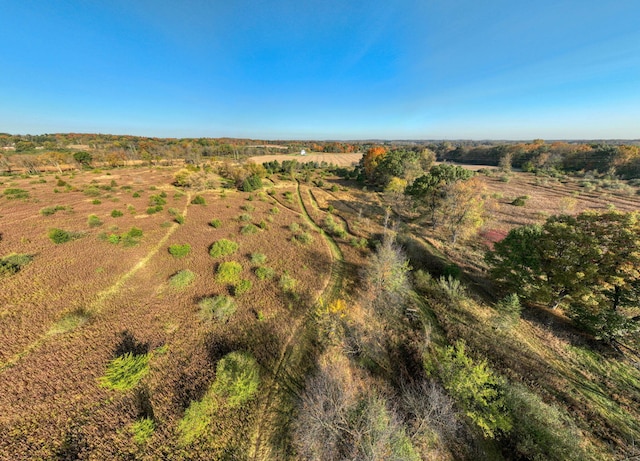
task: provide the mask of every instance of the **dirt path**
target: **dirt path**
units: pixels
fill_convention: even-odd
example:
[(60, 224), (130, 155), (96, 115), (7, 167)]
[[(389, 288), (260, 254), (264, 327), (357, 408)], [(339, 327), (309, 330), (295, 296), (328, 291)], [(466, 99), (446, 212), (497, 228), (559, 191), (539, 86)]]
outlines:
[[(95, 299), (86, 309), (87, 313), (91, 316), (95, 316), (101, 311), (105, 301), (119, 292), (127, 281), (141, 269), (146, 266), (150, 259), (156, 255), (179, 226), (177, 222), (167, 229), (163, 237), (157, 242), (145, 256), (141, 259), (128, 271), (122, 275), (110, 286), (104, 290), (98, 293)], [(3, 363), (0, 363), (0, 373), (19, 362), (23, 358), (39, 348), (50, 338), (58, 334), (55, 330), (55, 323), (47, 332)], [(186, 217), (191, 198), (191, 193), (187, 193), (187, 200), (181, 215)], [(65, 333), (72, 331), (68, 329)]]
[[(304, 352), (299, 358), (294, 354), (304, 341), (307, 334), (314, 321), (313, 309), (309, 309), (306, 315), (298, 319), (291, 333), (283, 346), (271, 381), (268, 386), (265, 398), (258, 412), (257, 418), (258, 422), (253, 435), (249, 454), (249, 458), (256, 461), (278, 458), (268, 440), (273, 436), (276, 419), (282, 415), (278, 408), (291, 396), (291, 377), (286, 371), (290, 369), (296, 369), (294, 362), (310, 358)], [(330, 250), (332, 261), (330, 276), (319, 298), (328, 303), (335, 299), (341, 293), (345, 271), (345, 267), (342, 253), (334, 240), (317, 225), (310, 216), (302, 198), (299, 182), (297, 188), (297, 197), (302, 211), (302, 215), (309, 225), (319, 231)]]

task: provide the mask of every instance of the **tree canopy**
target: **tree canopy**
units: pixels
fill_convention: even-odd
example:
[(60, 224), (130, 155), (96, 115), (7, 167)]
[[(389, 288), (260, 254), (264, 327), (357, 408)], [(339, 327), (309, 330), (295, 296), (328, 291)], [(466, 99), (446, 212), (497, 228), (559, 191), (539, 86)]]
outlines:
[(526, 226), (514, 229), (486, 255), (492, 276), (507, 288), (530, 300), (562, 307), (570, 317), (598, 338), (610, 341), (626, 337), (637, 340), (640, 323), (640, 212), (627, 213), (610, 211), (605, 213), (585, 212), (575, 216), (564, 215), (551, 217), (541, 226)]

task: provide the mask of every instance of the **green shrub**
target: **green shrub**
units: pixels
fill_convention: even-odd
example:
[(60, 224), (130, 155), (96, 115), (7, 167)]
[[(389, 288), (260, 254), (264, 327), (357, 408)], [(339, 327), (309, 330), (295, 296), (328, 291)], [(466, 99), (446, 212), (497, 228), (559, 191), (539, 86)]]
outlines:
[(298, 232), (300, 229), (300, 227), (298, 223), (294, 222), (289, 225), (289, 230), (294, 233)]
[(130, 431), (133, 437), (133, 440), (138, 444), (144, 444), (153, 434), (155, 430), (155, 423), (153, 419), (149, 418), (143, 418), (138, 420), (131, 424)]
[(225, 283), (234, 284), (239, 281), (239, 277), (242, 271), (242, 267), (239, 263), (234, 261), (224, 262), (220, 264), (217, 270), (217, 274), (216, 278), (219, 283)]
[(163, 210), (163, 206), (161, 205), (155, 205), (157, 206), (152, 206), (147, 208), (146, 213), (150, 215), (154, 214)]
[(0, 259), (0, 276), (6, 276), (15, 274), (21, 270), (25, 266), (33, 260), (33, 256), (26, 254), (18, 254), (14, 253), (1, 258)]
[(124, 216), (123, 215), (123, 212), (115, 209), (111, 211), (111, 217), (115, 218)]
[(271, 268), (263, 266), (256, 268), (255, 272), (258, 279), (263, 280), (271, 279), (275, 276), (275, 271)]
[(261, 220), (258, 225), (259, 228), (263, 230), (267, 230), (268, 228), (267, 222), (265, 220)]
[(138, 198), (140, 197), (140, 193), (138, 192), (134, 192), (132, 195), (133, 198)]
[(86, 195), (90, 197), (95, 197), (99, 196), (103, 193), (102, 192), (98, 187), (94, 186), (91, 186), (83, 190), (84, 195)]
[(464, 341), (458, 340), (455, 345), (445, 348), (440, 355), (438, 363), (443, 384), (453, 399), (458, 403), (465, 413), (481, 430), (486, 437), (494, 438), (500, 434), (508, 433), (513, 425), (510, 414), (505, 407), (505, 381), (491, 371), (485, 360), (476, 362), (466, 354)]
[(92, 199), (92, 204), (95, 205), (99, 205), (103, 202), (102, 201), (98, 199), (94, 199), (93, 201)]
[(222, 225), (222, 221), (219, 219), (212, 219), (209, 223), (210, 226), (214, 228), (218, 228)]
[(219, 361), (216, 367), (216, 378), (212, 388), (215, 393), (226, 398), (227, 405), (232, 408), (237, 408), (253, 398), (257, 392), (260, 384), (260, 372), (258, 363), (252, 355), (247, 352), (236, 351), (228, 354)]
[(324, 221), (324, 225), (328, 232), (332, 235), (341, 238), (347, 237), (347, 233), (340, 223), (336, 222), (332, 215), (327, 215)]
[(248, 213), (244, 213), (240, 215), (238, 219), (240, 220), (238, 221), (242, 221), (246, 222), (251, 221), (252, 218), (251, 215), (247, 214)]
[(252, 287), (252, 282), (247, 279), (243, 279), (234, 285), (233, 292), (234, 296), (238, 297), (241, 296), (249, 291)]
[(240, 186), (240, 190), (247, 192), (251, 192), (258, 189), (262, 188), (262, 182), (260, 176), (253, 174), (246, 178)]
[(350, 245), (355, 248), (364, 249), (368, 248), (368, 242), (366, 238), (361, 238), (359, 239), (355, 237), (354, 237), (350, 239)]
[(258, 228), (255, 225), (251, 224), (247, 224), (241, 228), (240, 233), (243, 235), (247, 235), (254, 234), (258, 232)]
[(168, 250), (170, 254), (176, 258), (181, 258), (187, 256), (191, 251), (191, 245), (187, 243), (181, 245), (179, 244), (174, 244), (169, 246)]
[(181, 225), (183, 225), (185, 221), (185, 217), (183, 215), (179, 214), (174, 217), (175, 222)]
[(278, 214), (280, 211), (278, 207), (276, 206), (275, 206), (270, 209), (270, 213), (276, 215), (274, 214)]
[(54, 214), (58, 211), (62, 211), (67, 209), (67, 207), (65, 206), (57, 205), (53, 207), (45, 207), (41, 209), (40, 209), (39, 213), (44, 216), (49, 216)]
[(204, 321), (210, 321), (214, 319), (221, 322), (225, 322), (237, 311), (237, 304), (230, 296), (223, 295), (212, 297), (207, 297), (200, 300), (198, 304), (199, 310), (199, 318)]
[(97, 215), (94, 214), (90, 214), (87, 220), (87, 223), (89, 227), (97, 227), (102, 225), (103, 223)]
[(180, 211), (178, 209), (171, 207), (167, 210), (170, 215), (175, 216), (180, 214)]
[(293, 195), (291, 191), (285, 191), (283, 195), (287, 202), (292, 203), (293, 203)]
[(220, 239), (212, 244), (209, 252), (210, 256), (216, 258), (226, 256), (234, 253), (238, 250), (239, 246), (237, 243), (226, 239)]
[(298, 242), (302, 244), (310, 244), (314, 241), (313, 237), (310, 233), (306, 232), (304, 232), (293, 237)]
[(196, 195), (191, 201), (190, 203), (196, 205), (206, 205), (206, 202), (204, 198), (200, 195)]
[(214, 396), (208, 394), (198, 401), (192, 401), (178, 424), (178, 431), (180, 435), (180, 442), (184, 445), (190, 444), (205, 434), (209, 430), (212, 422), (213, 414), (217, 407), (217, 402)]
[(295, 290), (298, 283), (298, 280), (289, 275), (289, 274), (286, 270), (280, 278), (280, 286), (285, 293), (295, 293)]
[(117, 357), (108, 363), (104, 376), (99, 379), (99, 382), (102, 387), (113, 390), (125, 391), (134, 388), (138, 383), (149, 371), (149, 354), (145, 354), (135, 355), (129, 352), (125, 354)]
[(267, 258), (265, 254), (261, 253), (252, 253), (250, 257), (251, 259), (251, 263), (258, 266), (262, 265), (266, 262)]
[(255, 207), (253, 205), (247, 204), (245, 204), (240, 207), (243, 211), (245, 211), (250, 213), (254, 211), (255, 211)]
[(169, 284), (173, 287), (179, 289), (184, 288), (188, 286), (193, 282), (195, 278), (195, 274), (189, 270), (185, 269), (179, 271), (173, 275), (169, 279)]
[(149, 198), (149, 205), (152, 206), (161, 206), (166, 204), (166, 193), (162, 193), (157, 195), (151, 195)]
[(68, 231), (56, 228), (51, 228), (48, 233), (48, 236), (51, 241), (56, 244), (60, 244), (65, 243), (79, 238), (83, 235), (80, 233)]
[(526, 204), (526, 202), (529, 198), (529, 196), (525, 195), (524, 196), (520, 196), (515, 199), (511, 202), (511, 205), (518, 206), (525, 206)]

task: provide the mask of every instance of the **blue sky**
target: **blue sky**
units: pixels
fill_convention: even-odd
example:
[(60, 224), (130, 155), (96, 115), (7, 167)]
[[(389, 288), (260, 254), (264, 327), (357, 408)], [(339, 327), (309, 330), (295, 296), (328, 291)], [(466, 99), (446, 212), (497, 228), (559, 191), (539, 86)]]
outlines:
[(396, 1), (290, 0), (108, 0), (0, 0), (0, 132), (21, 133), (87, 132), (167, 137), (240, 137), (270, 139), (579, 139), (640, 138), (640, 2), (636, 0), (561, 0), (529, 2), (509, 0), (402, 0)]

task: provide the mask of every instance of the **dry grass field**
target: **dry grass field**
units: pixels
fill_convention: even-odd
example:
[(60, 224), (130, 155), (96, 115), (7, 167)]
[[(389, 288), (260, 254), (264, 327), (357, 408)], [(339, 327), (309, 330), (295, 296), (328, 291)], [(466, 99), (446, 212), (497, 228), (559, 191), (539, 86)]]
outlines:
[[(264, 370), (264, 386), (297, 319), (302, 317), (327, 286), (331, 270), (332, 257), (321, 235), (306, 222), (295, 199), (290, 204), (283, 194), (296, 192), (295, 185), (279, 189), (275, 197), (224, 190), (202, 192), (206, 204), (190, 204), (195, 193), (186, 193), (171, 186), (173, 169), (114, 170), (111, 174), (84, 172), (63, 176), (12, 177), (0, 187), (28, 190), (28, 199), (0, 199), (1, 228), (0, 255), (16, 253), (33, 255), (33, 261), (16, 274), (0, 279), (0, 329), (2, 340), (0, 351), (0, 459), (44, 459), (70, 454), (112, 460), (126, 453), (143, 453), (131, 437), (131, 426), (141, 414), (137, 394), (104, 389), (99, 383), (110, 360), (127, 348), (147, 351), (151, 357), (145, 388), (157, 424), (152, 441), (143, 451), (154, 460), (168, 449), (173, 459), (180, 457), (176, 434), (176, 428), (190, 402), (200, 399), (213, 377), (216, 360), (231, 350), (249, 350)], [(201, 298), (228, 295), (237, 303), (237, 311), (226, 321), (202, 320), (198, 305)], [(251, 285), (247, 292), (239, 295), (230, 284), (217, 282), (216, 272), (223, 262), (238, 262), (241, 268), (240, 277)], [(208, 254), (211, 244), (223, 238), (239, 244), (236, 253), (215, 259)], [(78, 233), (77, 239), (56, 245), (46, 235), (54, 227)], [(251, 427), (251, 406), (222, 425), (227, 432), (234, 426)], [(223, 450), (249, 443), (236, 437), (211, 441), (203, 446)], [(127, 232), (133, 226), (143, 231), (137, 245), (109, 239)], [(171, 277), (182, 270), (192, 271), (193, 280), (184, 287), (172, 286)], [(178, 259), (167, 251), (171, 245), (190, 244), (190, 253)], [(147, 213), (156, 196), (165, 200), (161, 211)], [(305, 231), (314, 244), (302, 244), (292, 236)], [(66, 208), (44, 216), (40, 210), (60, 205)], [(266, 279), (257, 276), (259, 267), (268, 268)], [(87, 216), (96, 215), (102, 224), (90, 224)], [(283, 278), (292, 284), (283, 291)], [(183, 224), (176, 223), (176, 216), (183, 216)], [(210, 223), (219, 220), (215, 229)]]
[(274, 161), (282, 162), (289, 160), (295, 160), (301, 163), (313, 162), (331, 164), (341, 167), (350, 167), (356, 165), (362, 157), (362, 153), (308, 153), (303, 156), (298, 154), (290, 155), (291, 154), (271, 155), (267, 155), (252, 157), (247, 160), (256, 163), (262, 163)]
[[(318, 170), (305, 180), (275, 173), (263, 181), (264, 189), (250, 193), (224, 187), (202, 191), (176, 188), (172, 183), (177, 167), (136, 168), (0, 177), (0, 258), (16, 253), (33, 258), (17, 272), (0, 278), (0, 460), (71, 459), (298, 459), (290, 438), (297, 400), (323, 346), (355, 359), (369, 344), (328, 346), (320, 312), (336, 299), (348, 306), (341, 316), (345, 335), (366, 331), (379, 354), (382, 340), (399, 345), (396, 363), (413, 363), (416, 380), (424, 379), (423, 364), (431, 343), (451, 344), (462, 338), (501, 375), (532, 390), (547, 404), (561, 408), (579, 435), (579, 444), (597, 459), (616, 459), (633, 454), (633, 439), (639, 432), (640, 373), (626, 360), (605, 353), (557, 313), (528, 307), (509, 331), (496, 327), (497, 317), (482, 255), (490, 244), (518, 225), (545, 221), (548, 215), (614, 208), (625, 211), (640, 210), (638, 187), (615, 181), (565, 177), (554, 178), (514, 172), (506, 179), (495, 169), (481, 175), (488, 207), (481, 234), (453, 247), (411, 211), (402, 194), (371, 191), (359, 183)], [(375, 242), (382, 240), (386, 214), (401, 238), (414, 270), (431, 270), (434, 284), (444, 266), (454, 263), (462, 267), (466, 294), (448, 298), (431, 285), (433, 298), (424, 297), (430, 324), (394, 337), (394, 330), (362, 312), (363, 271)], [(238, 406), (219, 387), (220, 364), (233, 351), (255, 358), (259, 376), (256, 393)], [(112, 363), (128, 355), (146, 360), (132, 384), (106, 385)], [(360, 154), (324, 154), (324, 158), (284, 156), (259, 157), (262, 161), (292, 159), (350, 165)], [(394, 389), (379, 370), (362, 381), (391, 399)], [(421, 459), (453, 460), (441, 442), (430, 440)], [(238, 246), (227, 254), (213, 257), (214, 243), (227, 239)], [(55, 228), (71, 232), (70, 241), (54, 244), (48, 233)], [(481, 440), (485, 454), (509, 451), (492, 441)], [(120, 374), (133, 380), (135, 368), (120, 370)], [(362, 361), (358, 372), (364, 376), (371, 370)], [(223, 308), (211, 307), (214, 300), (224, 300)], [(411, 329), (419, 322), (412, 316)]]

